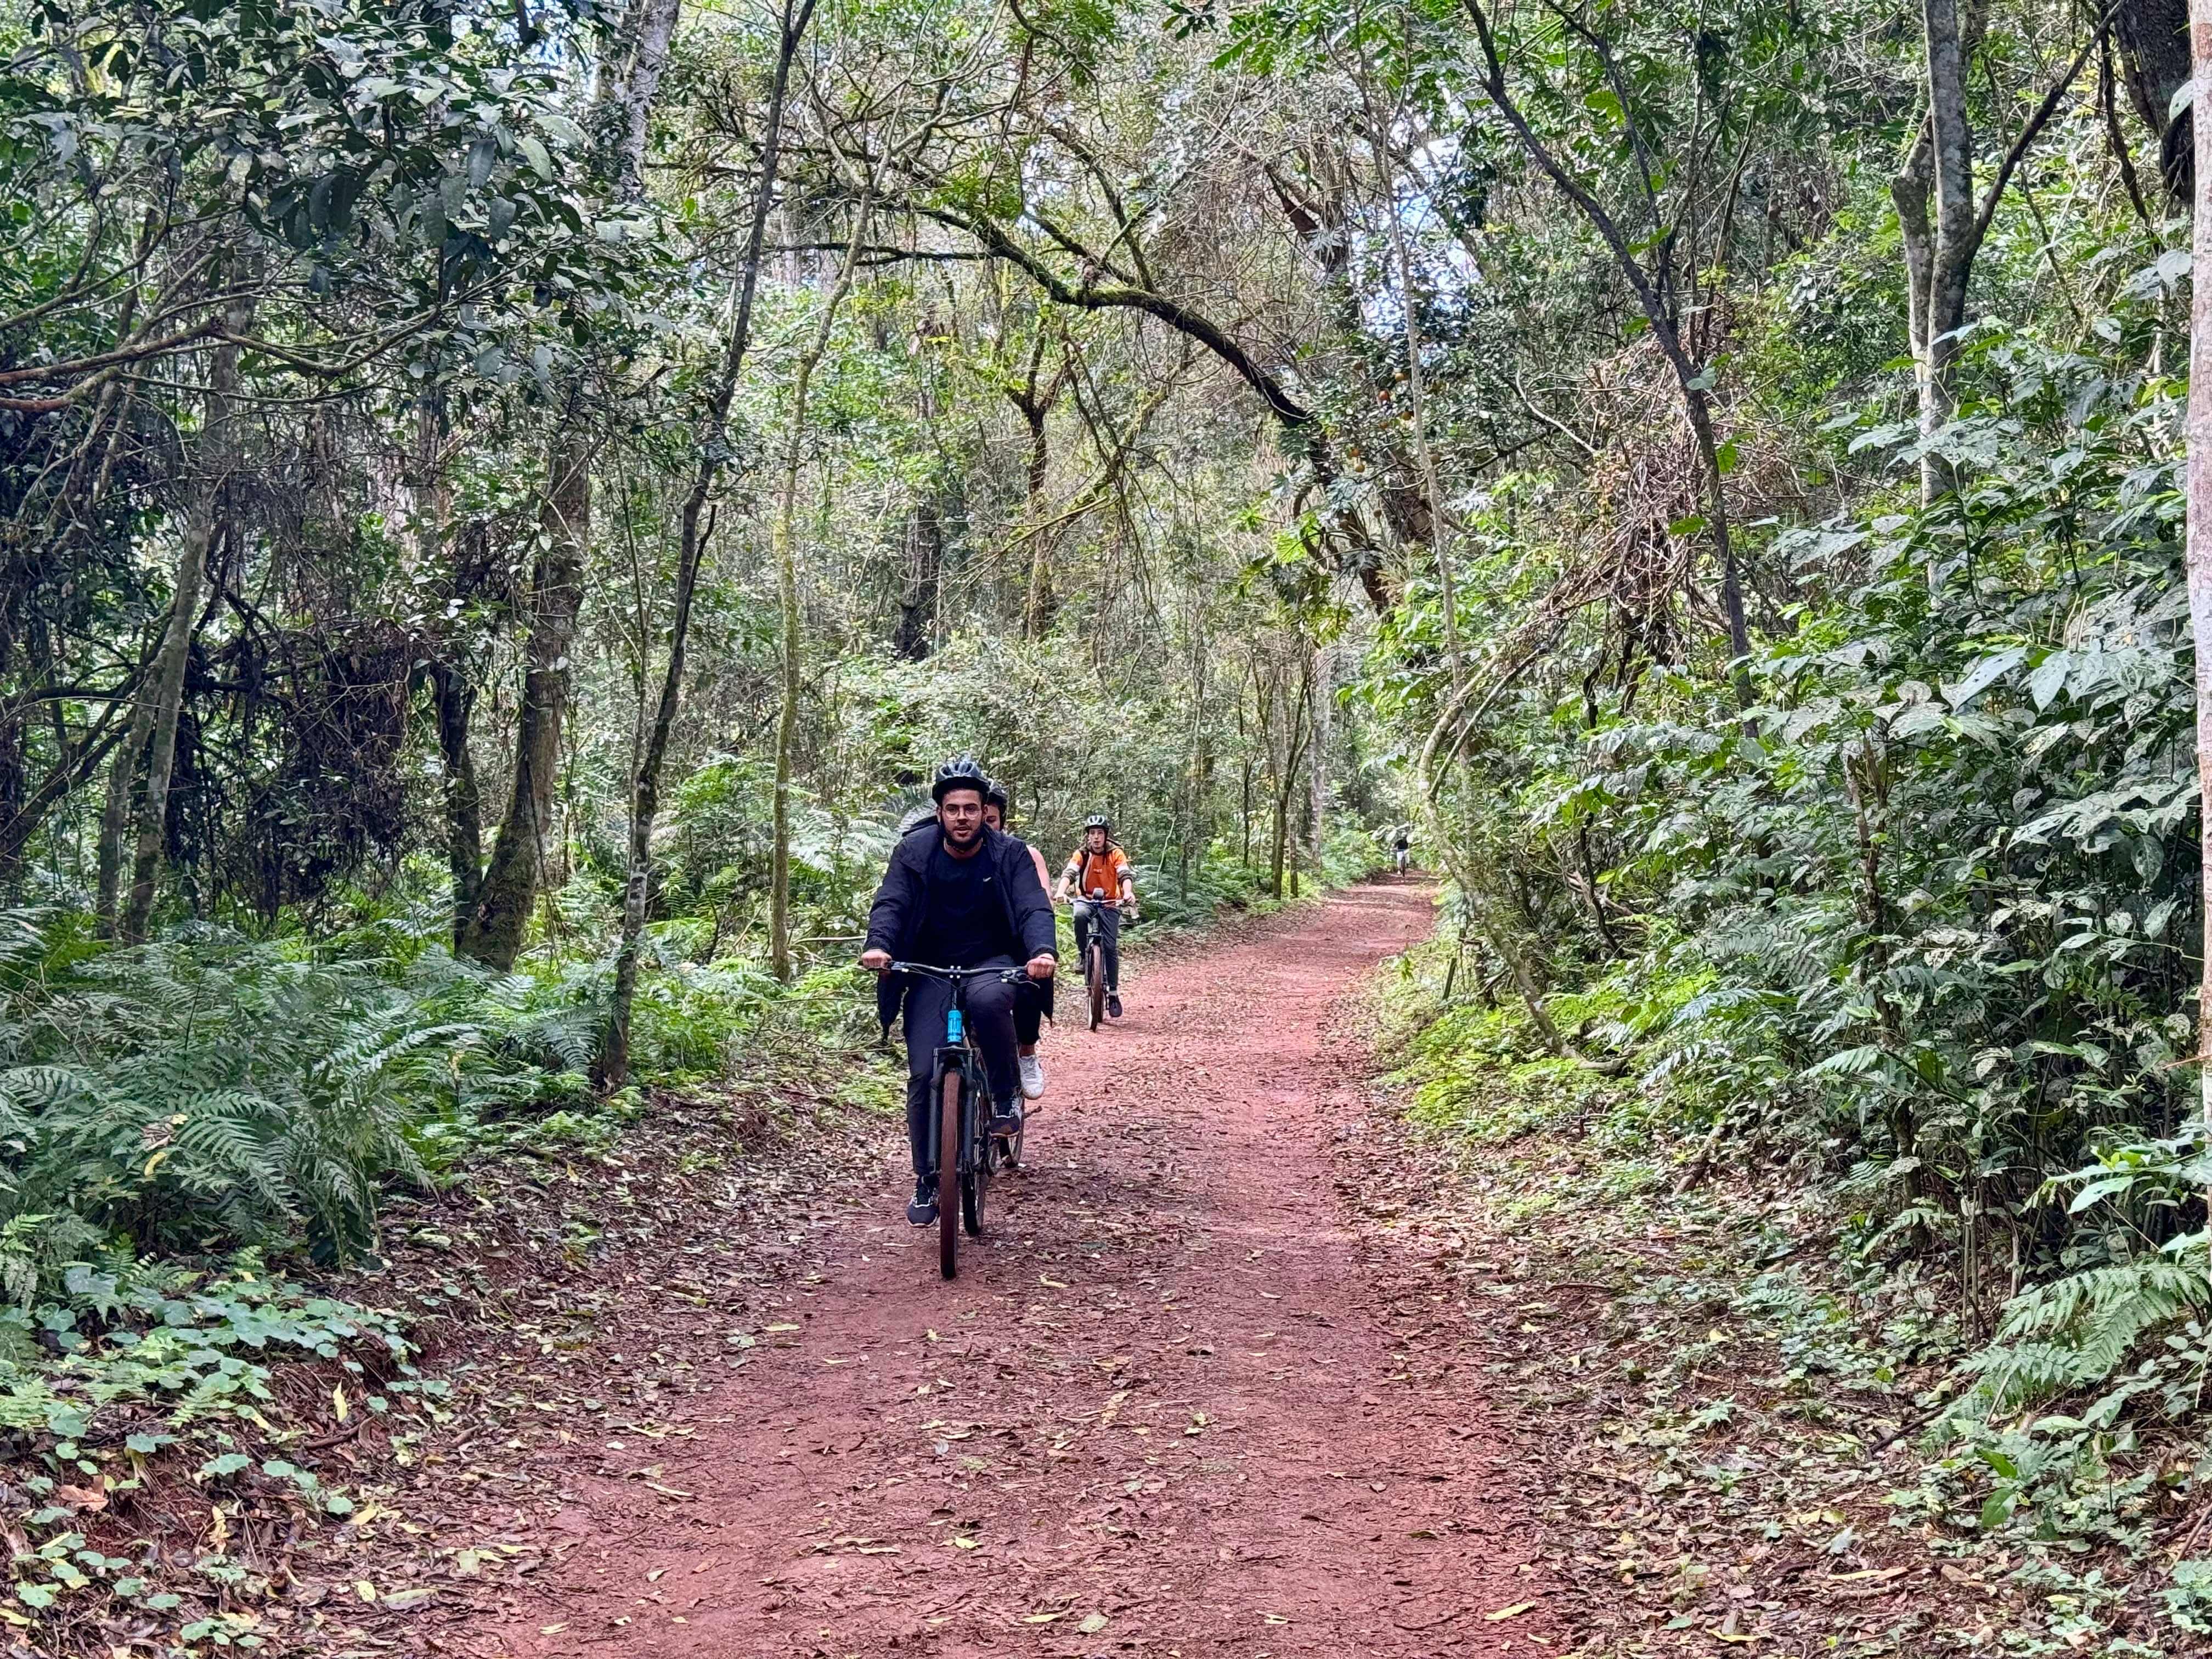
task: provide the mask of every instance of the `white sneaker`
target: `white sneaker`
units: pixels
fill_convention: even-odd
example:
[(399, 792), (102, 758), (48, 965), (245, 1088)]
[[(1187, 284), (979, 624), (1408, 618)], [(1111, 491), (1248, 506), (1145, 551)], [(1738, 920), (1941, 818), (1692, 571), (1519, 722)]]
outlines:
[(1036, 1054), (1018, 1055), (1021, 1093), (1026, 1099), (1034, 1100), (1042, 1097), (1046, 1089), (1045, 1073), (1040, 1058)]

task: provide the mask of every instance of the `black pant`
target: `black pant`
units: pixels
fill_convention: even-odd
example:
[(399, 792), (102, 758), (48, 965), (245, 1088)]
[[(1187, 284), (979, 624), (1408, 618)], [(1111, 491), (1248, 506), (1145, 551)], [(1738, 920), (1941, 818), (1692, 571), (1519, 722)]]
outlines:
[(1026, 979), (1015, 988), (1013, 1018), (1017, 1044), (1023, 1047), (1035, 1046), (1040, 1040), (1042, 1023), (1047, 1009), (1047, 984), (1032, 979)]
[[(930, 1088), (937, 1049), (945, 1043), (948, 1012), (952, 1004), (952, 988), (943, 981), (917, 975), (906, 998), (904, 1018), (908, 1060), (908, 1118), (914, 1169), (918, 1179), (935, 1168), (935, 1104)], [(963, 999), (965, 1024), (983, 1057), (992, 1100), (1003, 1103), (1018, 1093), (1014, 1012), (1019, 988), (993, 977), (969, 981)], [(1011, 968), (1017, 964), (1004, 957), (977, 965), (985, 968)]]
[(1073, 906), (1077, 957), (1081, 961), (1087, 956), (1089, 931), (1094, 922), (1100, 929), (1107, 987), (1109, 993), (1118, 992), (1119, 948), (1118, 945), (1122, 914), (1118, 905), (1112, 902), (1079, 900)]

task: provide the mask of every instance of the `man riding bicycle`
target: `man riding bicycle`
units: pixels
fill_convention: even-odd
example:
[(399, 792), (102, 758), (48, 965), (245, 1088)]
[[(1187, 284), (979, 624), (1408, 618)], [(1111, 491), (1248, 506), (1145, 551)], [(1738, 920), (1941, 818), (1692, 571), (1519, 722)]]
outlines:
[(1069, 858), (1053, 894), (1055, 902), (1067, 899), (1072, 886), (1076, 896), (1073, 907), (1076, 951), (1079, 959), (1087, 951), (1091, 927), (1095, 925), (1100, 931), (1106, 979), (1106, 1010), (1110, 1018), (1120, 1018), (1123, 1011), (1118, 994), (1119, 936), (1124, 910), (1134, 908), (1136, 896), (1129, 862), (1112, 837), (1110, 819), (1104, 814), (1094, 814), (1085, 821), (1085, 842)]
[[(1014, 1015), (1021, 1092), (1026, 1100), (1036, 1101), (1045, 1093), (1046, 1078), (1038, 1050), (1043, 1021), (1052, 1014), (1054, 980), (1030, 980), (1017, 987)], [(1050, 878), (1041, 852), (1011, 832), (1006, 824), (1012, 800), (1005, 787), (994, 781), (985, 796), (985, 822), (989, 828), (1004, 833), (1028, 848), (1042, 889), (1049, 887)]]
[[(896, 845), (871, 911), (861, 966), (883, 975), (895, 960), (973, 969), (1024, 967), (1031, 981), (1049, 980), (1056, 967), (1054, 915), (1027, 845), (987, 825), (984, 808), (991, 784), (975, 759), (964, 755), (939, 768), (931, 792), (937, 805), (937, 831), (903, 836)], [(909, 1068), (908, 1121), (916, 1188), (907, 1217), (917, 1227), (933, 1224), (939, 1199), (933, 1145), (929, 1085), (936, 1050), (945, 1044), (953, 990), (943, 981), (918, 977), (897, 990), (893, 1003), (902, 1001)], [(970, 981), (965, 994), (965, 1023), (983, 1057), (994, 1109), (991, 1133), (1013, 1134), (1023, 1122), (1014, 1018), (1017, 987), (989, 976)]]

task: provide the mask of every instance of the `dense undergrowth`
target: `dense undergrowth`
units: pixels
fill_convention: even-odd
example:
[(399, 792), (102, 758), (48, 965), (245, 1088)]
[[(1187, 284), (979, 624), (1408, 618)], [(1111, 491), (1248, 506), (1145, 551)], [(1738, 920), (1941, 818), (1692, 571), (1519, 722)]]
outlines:
[[(1769, 520), (1757, 559), (1771, 611), (1744, 658), (1644, 661), (1618, 591), (1606, 618), (1560, 617), (1550, 653), (1516, 663), (1516, 640), (1550, 601), (1530, 598), (1532, 564), (1571, 592), (1590, 548), (1557, 533), (1558, 480), (1516, 476), (1481, 493), (1458, 596), (1462, 635), (1486, 638), (1500, 672), (1483, 721), (1431, 775), (1431, 852), (1456, 878), (1445, 935), (1461, 951), (1450, 1002), (1413, 1042), (1416, 1119), (1487, 1140), (1589, 1132), (1592, 1172), (1629, 1215), (1694, 1215), (1718, 1239), (1708, 1279), (1669, 1276), (1661, 1297), (1716, 1298), (1785, 1347), (1813, 1332), (1804, 1384), (1866, 1444), (1912, 1449), (1911, 1469), (1881, 1462), (1891, 1521), (1953, 1553), (2009, 1558), (2008, 1583), (2039, 1583), (2077, 1609), (2033, 1642), (2154, 1640), (2125, 1610), (2151, 1608), (2165, 1652), (2207, 1634), (2205, 1391), (2212, 1373), (2212, 1285), (2205, 1200), (2212, 1165), (2197, 1073), (2201, 904), (2194, 682), (2181, 559), (2184, 382), (2167, 368), (2179, 266), (2152, 228), (2108, 225), (2087, 312), (1980, 317), (1964, 337), (1960, 408), (1924, 436), (1886, 362), (1844, 351), (1817, 387), (1799, 378), (1834, 319), (1780, 296), (1744, 327), (1742, 366), (1765, 432), (1835, 503), (1825, 518)], [(1382, 639), (1365, 690), (1378, 708), (1447, 732), (1436, 594)], [(1571, 1205), (1596, 1224), (1591, 1194), (1538, 1180), (1525, 1202)]]
[[(1921, 1249), (1852, 1204), (1852, 1175), (1833, 1169), (1815, 1117), (1713, 1136), (1714, 1104), (1698, 1073), (1714, 1040), (1711, 972), (1672, 952), (1625, 965), (1551, 1004), (1578, 1054), (1551, 1054), (1522, 1006), (1487, 994), (1449, 931), (1399, 964), (1383, 998), (1384, 1054), (1410, 1129), (1455, 1171), (1430, 1219), (1467, 1258), (1471, 1295), (1507, 1298), (1528, 1340), (1516, 1387), (1547, 1438), (1572, 1446), (1547, 1518), (1633, 1595), (1603, 1615), (1597, 1653), (1709, 1650), (1714, 1634), (1819, 1642), (1840, 1653), (2184, 1654), (2212, 1628), (2212, 1568), (2201, 1528), (2212, 1462), (2199, 1413), (2212, 1356), (2203, 1318), (2203, 1267), (2187, 1243), (2029, 1285), (1987, 1311), (1961, 1294), (1955, 1261)], [(2100, 1172), (2039, 1195), (2063, 1216)]]

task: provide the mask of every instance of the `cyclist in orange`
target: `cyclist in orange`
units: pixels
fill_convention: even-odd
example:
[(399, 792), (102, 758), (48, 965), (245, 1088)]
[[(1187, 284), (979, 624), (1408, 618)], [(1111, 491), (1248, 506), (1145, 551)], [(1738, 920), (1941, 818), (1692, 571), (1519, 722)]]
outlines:
[(1085, 820), (1084, 842), (1070, 857), (1052, 894), (1055, 902), (1067, 900), (1073, 889), (1076, 953), (1082, 959), (1087, 949), (1090, 927), (1095, 924), (1101, 931), (1107, 985), (1106, 1008), (1110, 1018), (1121, 1018), (1123, 1010), (1118, 995), (1119, 935), (1123, 913), (1135, 907), (1136, 898), (1130, 864), (1112, 836), (1110, 820), (1105, 814), (1095, 814)]

